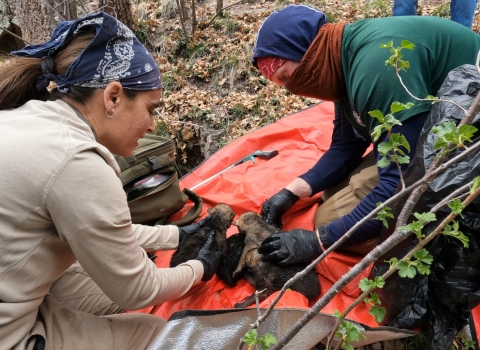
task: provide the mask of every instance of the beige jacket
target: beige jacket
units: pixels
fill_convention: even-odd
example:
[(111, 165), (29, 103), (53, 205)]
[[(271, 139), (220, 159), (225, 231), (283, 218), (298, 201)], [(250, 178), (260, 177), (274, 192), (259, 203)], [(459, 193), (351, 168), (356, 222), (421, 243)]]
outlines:
[(165, 302), (183, 295), (203, 277), (203, 265), (194, 259), (175, 268), (157, 269), (141, 247), (162, 250), (176, 248), (178, 244), (178, 229), (174, 226), (160, 226), (152, 227), (132, 224), (125, 194), (118, 176), (119, 170), (114, 158), (106, 148), (96, 142), (93, 132), (68, 104), (61, 101), (47, 102), (31, 101), (21, 107), (13, 110), (0, 112), (0, 319), (0, 349), (22, 348), (36, 320), (38, 309), (53, 282), (73, 263), (77, 260), (91, 277), (112, 301), (125, 309), (133, 310)]

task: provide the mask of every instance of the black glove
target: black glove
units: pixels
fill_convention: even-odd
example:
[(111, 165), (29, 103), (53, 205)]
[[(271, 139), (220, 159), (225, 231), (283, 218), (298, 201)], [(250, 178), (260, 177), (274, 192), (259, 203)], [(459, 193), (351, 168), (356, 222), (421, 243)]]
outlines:
[(281, 221), (283, 214), (293, 206), (300, 198), (288, 189), (284, 188), (281, 191), (274, 195), (265, 202), (264, 202), (262, 206), (262, 210), (261, 214), (263, 218), (267, 223), (272, 224), (280, 228), (282, 227), (282, 221)]
[(263, 259), (267, 261), (271, 261), (283, 266), (304, 263), (309, 263), (318, 257), (322, 252), (316, 233), (312, 231), (301, 229), (295, 229), (290, 231), (276, 233), (264, 240), (258, 250), (258, 252), (264, 255)]
[(215, 273), (220, 262), (221, 255), (222, 255), (220, 251), (213, 251), (214, 243), (214, 231), (211, 231), (209, 234), (207, 239), (204, 245), (198, 252), (194, 258), (195, 260), (199, 260), (203, 265), (204, 269), (204, 273), (201, 281), (207, 281), (211, 279)]
[(178, 227), (179, 233), (179, 243), (181, 243), (190, 237), (200, 229), (204, 227), (211, 219), (211, 218), (210, 214), (208, 216), (201, 220), (195, 223), (186, 226), (180, 227)]

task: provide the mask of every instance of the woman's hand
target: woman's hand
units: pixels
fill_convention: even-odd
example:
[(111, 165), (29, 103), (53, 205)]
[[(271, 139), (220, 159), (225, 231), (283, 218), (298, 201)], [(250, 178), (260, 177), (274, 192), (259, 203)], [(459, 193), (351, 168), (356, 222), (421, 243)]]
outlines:
[(262, 210), (261, 214), (263, 218), (268, 224), (272, 224), (280, 228), (282, 227), (282, 218), (283, 214), (293, 206), (300, 198), (288, 189), (284, 188), (282, 190), (268, 199), (262, 206)]
[(211, 279), (215, 273), (220, 262), (221, 256), (222, 255), (220, 251), (214, 251), (214, 236), (215, 234), (213, 230), (209, 234), (207, 239), (203, 247), (199, 250), (194, 259), (201, 261), (204, 267), (204, 273), (201, 281), (207, 281)]
[(208, 216), (201, 220), (195, 223), (186, 226), (180, 227), (178, 227), (179, 233), (179, 244), (186, 240), (186, 239), (190, 237), (200, 229), (204, 227), (211, 219), (211, 218), (210, 214)]
[(302, 229), (295, 229), (290, 231), (276, 233), (264, 240), (258, 250), (258, 252), (264, 255), (263, 259), (267, 261), (271, 261), (283, 266), (292, 265), (302, 263), (309, 263), (318, 257), (322, 252), (316, 232)]

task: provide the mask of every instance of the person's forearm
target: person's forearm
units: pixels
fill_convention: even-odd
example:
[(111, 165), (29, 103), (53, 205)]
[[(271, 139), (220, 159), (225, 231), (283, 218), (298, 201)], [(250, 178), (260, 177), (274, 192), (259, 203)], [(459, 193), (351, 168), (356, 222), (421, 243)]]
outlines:
[(174, 249), (178, 247), (179, 240), (178, 227), (173, 225), (162, 225), (152, 226), (140, 225), (132, 224), (132, 228), (137, 238), (138, 242), (142, 248), (146, 249), (161, 250), (165, 250)]
[(301, 198), (307, 197), (311, 196), (312, 192), (312, 190), (309, 184), (304, 180), (300, 178), (296, 178), (289, 184), (285, 187), (285, 188), (289, 190), (296, 195)]

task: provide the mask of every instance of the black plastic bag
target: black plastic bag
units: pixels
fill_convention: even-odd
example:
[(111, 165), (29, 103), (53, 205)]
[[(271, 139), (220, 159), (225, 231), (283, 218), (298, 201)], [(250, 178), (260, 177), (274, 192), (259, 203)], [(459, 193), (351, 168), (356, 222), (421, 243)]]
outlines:
[[(460, 226), (459, 230), (470, 239), (469, 248), (464, 248), (462, 242), (455, 238), (441, 235), (436, 238), (425, 247), (434, 258), (430, 275), (417, 275), (412, 279), (399, 277), (397, 273), (389, 278), (385, 286), (379, 293), (382, 299), (382, 305), (387, 308), (387, 314), (384, 321), (385, 325), (407, 329), (418, 327), (428, 336), (431, 349), (449, 349), (456, 335), (468, 322), (470, 312), (480, 301), (480, 197), (462, 211), (463, 218), (457, 216)], [(438, 152), (433, 149), (437, 136), (430, 132), (431, 128), (447, 121), (459, 122), (464, 116), (463, 111), (451, 103), (440, 102), (434, 105), (423, 127), (415, 155), (405, 174), (405, 182), (407, 186), (419, 180), (433, 161)], [(412, 212), (422, 213), (430, 211), (439, 201), (480, 174), (480, 152), (475, 152), (436, 177), (420, 199)], [(474, 65), (463, 65), (449, 73), (438, 93), (441, 99), (454, 101), (465, 109), (469, 108), (480, 89), (480, 77)], [(370, 278), (381, 275), (390, 267), (384, 262), (392, 257), (403, 258), (418, 242), (413, 234), (376, 261)], [(423, 233), (427, 235), (450, 213), (450, 209), (445, 205), (436, 213), (437, 221), (425, 227)], [(406, 197), (396, 201), (391, 207), (396, 218), (406, 201)], [(395, 225), (392, 221), (380, 236), (381, 243), (393, 233)], [(472, 140), (475, 144), (480, 138), (480, 113), (472, 124), (479, 129)], [(450, 157), (457, 155), (460, 151), (456, 149)]]

